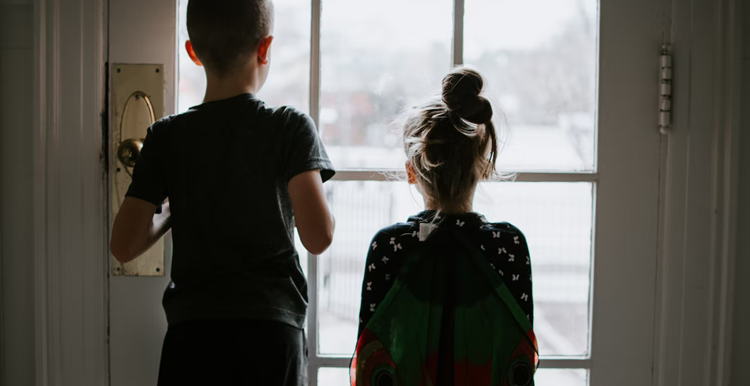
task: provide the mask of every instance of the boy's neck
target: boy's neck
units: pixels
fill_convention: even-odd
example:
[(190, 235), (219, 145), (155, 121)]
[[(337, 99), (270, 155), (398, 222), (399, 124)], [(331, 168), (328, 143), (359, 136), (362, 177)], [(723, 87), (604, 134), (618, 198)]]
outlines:
[(251, 69), (244, 69), (240, 71), (235, 71), (228, 73), (221, 77), (216, 76), (211, 71), (206, 71), (207, 83), (206, 92), (203, 101), (203, 103), (231, 98), (246, 93), (256, 94), (262, 86), (262, 82), (260, 82), (258, 74)]

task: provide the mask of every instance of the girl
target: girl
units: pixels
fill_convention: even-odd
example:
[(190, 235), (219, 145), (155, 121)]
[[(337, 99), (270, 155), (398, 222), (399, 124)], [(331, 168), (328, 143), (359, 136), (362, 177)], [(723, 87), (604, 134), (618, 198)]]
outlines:
[(433, 100), (410, 112), (404, 126), (404, 145), (407, 157), (406, 167), (409, 184), (416, 184), (424, 199), (425, 211), (411, 217), (407, 221), (384, 228), (375, 235), (369, 249), (362, 289), (358, 342), (351, 368), (352, 385), (531, 385), (538, 360), (535, 337), (532, 331), (533, 311), (531, 268), (526, 240), (520, 230), (508, 223), (490, 223), (480, 214), (472, 212), (472, 202), (477, 183), (494, 175), (497, 152), (497, 141), (492, 119), (492, 106), (481, 94), (484, 79), (477, 71), (458, 67), (443, 79), (442, 98)]

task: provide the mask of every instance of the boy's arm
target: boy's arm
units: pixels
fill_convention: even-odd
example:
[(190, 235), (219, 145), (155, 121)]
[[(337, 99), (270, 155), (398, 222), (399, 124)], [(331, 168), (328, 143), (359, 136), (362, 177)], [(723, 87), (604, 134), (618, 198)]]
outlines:
[[(117, 260), (123, 263), (133, 260), (145, 252), (157, 242), (170, 228), (170, 208), (169, 203), (163, 203), (168, 196), (162, 168), (159, 134), (172, 119), (168, 118), (158, 121), (148, 128), (145, 140), (132, 173), (132, 180), (114, 223), (110, 243), (110, 250)], [(155, 215), (156, 210), (160, 204), (162, 208), (160, 213)]]
[(155, 214), (157, 206), (147, 201), (133, 197), (126, 197), (121, 206), (114, 223), (110, 245), (110, 251), (119, 262), (126, 263), (138, 257), (154, 245), (171, 227), (170, 222), (171, 218), (169, 202), (163, 203), (161, 213)]
[(325, 198), (320, 170), (309, 170), (296, 175), (289, 180), (288, 189), (291, 200), (297, 229), (304, 247), (311, 253), (318, 255), (323, 253), (330, 245), (332, 241), (335, 227), (335, 222)]

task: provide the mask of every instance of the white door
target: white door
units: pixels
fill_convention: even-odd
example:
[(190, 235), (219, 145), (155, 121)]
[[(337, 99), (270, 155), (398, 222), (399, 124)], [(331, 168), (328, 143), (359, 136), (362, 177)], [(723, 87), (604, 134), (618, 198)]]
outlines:
[[(404, 157), (396, 129), (390, 125), (399, 110), (439, 88), (441, 78), (455, 64), (472, 64), (486, 76), (490, 93), (506, 116), (499, 119), (504, 146), (497, 165), (504, 171), (519, 173), (515, 183), (491, 182), (482, 184), (474, 205), (492, 221), (511, 221), (523, 231), (528, 239), (534, 273), (535, 323), (542, 359), (536, 385), (650, 385), (652, 380), (660, 134), (657, 128), (658, 52), (670, 10), (668, 1), (636, 0), (380, 0), (275, 0), (276, 20), (271, 76), (260, 97), (272, 104), (292, 104), (313, 116), (339, 174), (325, 186), (338, 223), (334, 244), (323, 256), (301, 256), (310, 283), (308, 328), (310, 385), (347, 385), (347, 368), (356, 338), (358, 301), (368, 242), (377, 230), (419, 211), (421, 198), (403, 182), (388, 181), (381, 172), (402, 168)], [(187, 37), (184, 18), (187, 0), (110, 0), (110, 63), (156, 63), (164, 65), (165, 114), (177, 113), (201, 102), (205, 85), (202, 73), (182, 52)], [(111, 385), (155, 385), (161, 344), (167, 326), (160, 304), (167, 277), (115, 277), (110, 278)], [(169, 273), (169, 245), (166, 241), (166, 269)]]

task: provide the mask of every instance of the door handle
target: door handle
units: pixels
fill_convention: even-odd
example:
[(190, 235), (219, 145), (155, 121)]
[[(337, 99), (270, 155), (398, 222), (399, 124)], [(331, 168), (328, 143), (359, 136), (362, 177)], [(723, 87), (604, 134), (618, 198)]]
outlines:
[[(119, 138), (120, 142), (117, 149), (117, 157), (120, 162), (125, 168), (126, 173), (132, 177), (130, 169), (134, 167), (143, 146), (144, 139), (129, 138), (125, 139)], [(141, 101), (146, 107), (149, 120), (149, 125), (152, 125), (155, 121), (154, 109), (149, 96), (145, 93), (141, 91), (134, 91), (127, 99), (123, 108), (123, 112), (128, 111), (128, 105), (133, 101)], [(123, 129), (123, 123), (125, 118), (125, 114), (121, 114), (118, 133), (122, 137)]]
[[(123, 141), (118, 145), (117, 154), (118, 160), (127, 168), (133, 168), (135, 165), (143, 145), (143, 140), (134, 139), (130, 138)], [(126, 171), (130, 172), (126, 168)]]
[[(111, 154), (110, 184), (111, 216), (115, 218), (124, 200), (132, 181), (133, 171), (143, 147), (148, 131), (155, 121), (164, 115), (164, 65), (154, 64), (113, 64), (111, 72), (111, 124), (112, 128), (109, 147)], [(164, 276), (165, 242), (160, 240), (141, 256), (127, 263), (121, 263), (112, 258), (112, 275), (117, 276)]]

